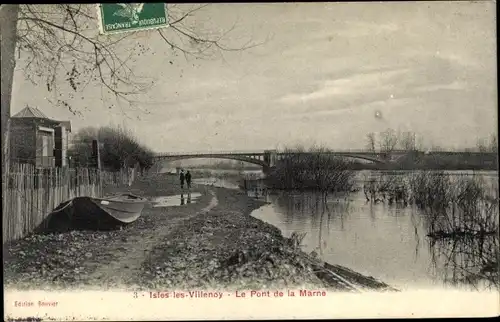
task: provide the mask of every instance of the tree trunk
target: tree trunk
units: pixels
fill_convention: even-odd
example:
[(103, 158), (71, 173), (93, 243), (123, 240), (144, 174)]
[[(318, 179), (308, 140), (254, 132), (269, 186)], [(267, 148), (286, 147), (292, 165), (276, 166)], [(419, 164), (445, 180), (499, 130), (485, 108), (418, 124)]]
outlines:
[(13, 5), (3, 4), (0, 8), (0, 36), (1, 58), (1, 96), (0, 100), (1, 108), (1, 127), (2, 171), (2, 211), (6, 200), (6, 194), (8, 186), (8, 175), (10, 156), (9, 136), (10, 126), (10, 110), (14, 70), (15, 68), (15, 55), (17, 32), (18, 5)]

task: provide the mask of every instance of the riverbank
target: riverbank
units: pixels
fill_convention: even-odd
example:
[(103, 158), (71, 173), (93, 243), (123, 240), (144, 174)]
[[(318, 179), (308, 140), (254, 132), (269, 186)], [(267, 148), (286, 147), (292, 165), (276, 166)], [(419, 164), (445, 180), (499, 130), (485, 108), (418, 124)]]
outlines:
[[(326, 265), (302, 252), (291, 240), (284, 238), (278, 229), (249, 215), (251, 211), (261, 206), (263, 202), (248, 197), (240, 191), (204, 186), (194, 186), (191, 192), (198, 192), (202, 195), (196, 202), (177, 207), (147, 207), (139, 220), (120, 231), (106, 232), (75, 232), (52, 235), (35, 235), (4, 245), (4, 281), (6, 289), (66, 289), (70, 288), (91, 289), (131, 288), (148, 290), (155, 289), (247, 289), (290, 288), (325, 289), (340, 291), (350, 291), (362, 289), (385, 290), (388, 286), (373, 279), (334, 265)], [(163, 176), (152, 179), (141, 179), (126, 191), (152, 198), (181, 193), (175, 178)]]
[[(362, 288), (374, 290), (389, 289), (388, 285), (338, 266), (323, 263), (302, 252), (290, 239), (285, 238), (277, 228), (251, 216), (250, 213), (265, 203), (248, 197), (241, 192), (220, 188), (213, 189), (219, 200), (219, 205), (205, 215), (191, 218), (154, 248), (143, 265), (144, 289), (158, 288), (193, 289), (267, 289), (298, 288), (314, 290), (325, 289), (340, 291), (353, 291)], [(179, 262), (179, 258), (186, 258), (185, 262)], [(180, 284), (173, 281), (183, 281)]]
[[(101, 282), (98, 277), (96, 281), (89, 280), (97, 274), (102, 275), (106, 275), (106, 269), (112, 262), (117, 263), (120, 258), (127, 259), (134, 252), (146, 250), (145, 244), (155, 236), (157, 229), (167, 233), (172, 226), (193, 215), (209, 204), (212, 196), (207, 194), (205, 190), (193, 188), (192, 193), (197, 192), (203, 194), (196, 202), (180, 207), (156, 208), (149, 204), (145, 207), (140, 218), (135, 222), (121, 230), (109, 231), (74, 231), (62, 234), (37, 235), (33, 234), (19, 240), (10, 242), (3, 245), (4, 262), (4, 282), (6, 287), (21, 289), (53, 289), (78, 288)], [(151, 198), (181, 194), (181, 189), (173, 179), (165, 177), (157, 180), (140, 179), (135, 182), (132, 187), (105, 187), (105, 195), (123, 191)], [(107, 288), (121, 284), (120, 278), (114, 276), (104, 276), (102, 285)], [(134, 259), (128, 264), (126, 260), (119, 272), (130, 272), (129, 266), (133, 265)], [(141, 257), (134, 260), (140, 261)]]

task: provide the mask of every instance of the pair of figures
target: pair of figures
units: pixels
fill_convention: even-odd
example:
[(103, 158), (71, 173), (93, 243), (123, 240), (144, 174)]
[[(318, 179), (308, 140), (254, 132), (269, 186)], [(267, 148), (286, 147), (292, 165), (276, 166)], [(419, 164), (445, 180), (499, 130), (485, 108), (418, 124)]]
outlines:
[(181, 169), (180, 175), (180, 179), (181, 189), (185, 188), (184, 187), (184, 182), (186, 182), (188, 190), (190, 187), (191, 189), (191, 175), (189, 171), (188, 170), (185, 174), (183, 169), (182, 171)]

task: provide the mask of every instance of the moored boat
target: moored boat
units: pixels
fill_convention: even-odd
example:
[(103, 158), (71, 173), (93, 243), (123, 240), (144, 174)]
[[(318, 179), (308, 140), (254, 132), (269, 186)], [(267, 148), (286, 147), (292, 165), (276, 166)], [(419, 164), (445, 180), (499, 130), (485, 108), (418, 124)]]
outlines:
[(141, 215), (143, 209), (148, 200), (144, 198), (130, 194), (122, 194), (103, 198), (81, 197), (77, 197), (65, 202), (60, 205), (48, 215), (46, 229), (52, 232), (56, 231), (79, 230), (109, 230), (118, 228), (136, 221)]

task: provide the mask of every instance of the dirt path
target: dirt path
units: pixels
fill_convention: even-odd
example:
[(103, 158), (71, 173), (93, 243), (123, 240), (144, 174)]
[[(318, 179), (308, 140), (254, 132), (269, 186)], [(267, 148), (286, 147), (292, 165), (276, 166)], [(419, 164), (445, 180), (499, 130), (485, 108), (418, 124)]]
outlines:
[(171, 216), (166, 224), (157, 225), (152, 230), (147, 230), (145, 234), (131, 236), (111, 244), (104, 253), (110, 254), (114, 254), (112, 261), (94, 263), (94, 269), (87, 269), (94, 272), (85, 277), (84, 284), (94, 286), (98, 286), (101, 290), (103, 286), (108, 287), (133, 286), (138, 284), (137, 278), (140, 274), (142, 264), (148, 256), (152, 249), (180, 225), (185, 221), (198, 215), (205, 214), (218, 205), (218, 200), (214, 190), (208, 190), (208, 194), (212, 196), (207, 206), (196, 212), (179, 216)]
[(370, 277), (359, 274), (341, 266), (327, 264), (304, 253), (292, 241), (285, 238), (277, 228), (250, 216), (251, 211), (261, 206), (263, 202), (252, 199), (241, 193), (224, 189), (214, 188), (220, 201), (219, 205), (205, 216), (194, 216), (172, 229), (170, 234), (156, 244), (150, 252), (144, 263), (138, 289), (174, 289), (181, 290), (204, 289), (208, 290), (221, 289), (273, 289), (299, 287), (303, 289), (321, 289), (326, 288), (333, 291), (361, 292), (365, 290), (387, 291), (392, 289), (387, 285)]

